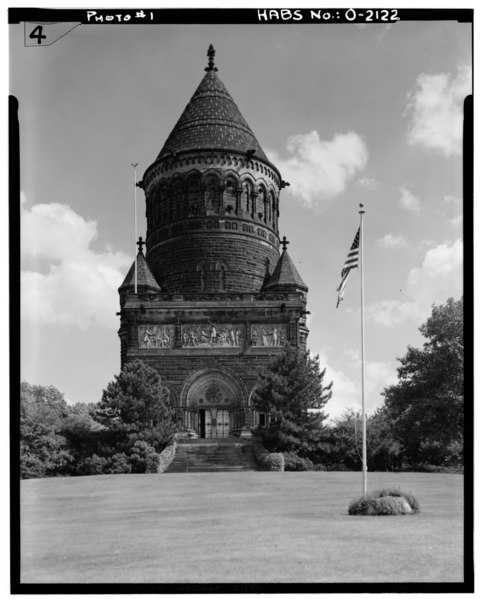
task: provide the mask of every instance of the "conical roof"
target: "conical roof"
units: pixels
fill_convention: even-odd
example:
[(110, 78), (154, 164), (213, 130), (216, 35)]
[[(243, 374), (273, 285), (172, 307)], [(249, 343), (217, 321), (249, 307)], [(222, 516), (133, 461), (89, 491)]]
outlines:
[(278, 289), (293, 288), (307, 291), (308, 288), (303, 281), (292, 261), (285, 248), (271, 276), (268, 281), (263, 287), (262, 291), (272, 291)]
[[(154, 277), (142, 252), (140, 250), (137, 255), (136, 264), (137, 262), (137, 290), (141, 293), (149, 292), (156, 293), (161, 292), (161, 289)], [(135, 288), (135, 261), (134, 261), (125, 278), (122, 284), (119, 288), (119, 293)]]
[(234, 151), (244, 153), (250, 150), (255, 150), (255, 156), (268, 162), (267, 158), (236, 104), (217, 74), (217, 69), (212, 61), (216, 51), (210, 46), (208, 54), (209, 58), (209, 65), (205, 70), (207, 71), (204, 77), (169, 136), (158, 156), (157, 160), (171, 153), (188, 150), (215, 149)]

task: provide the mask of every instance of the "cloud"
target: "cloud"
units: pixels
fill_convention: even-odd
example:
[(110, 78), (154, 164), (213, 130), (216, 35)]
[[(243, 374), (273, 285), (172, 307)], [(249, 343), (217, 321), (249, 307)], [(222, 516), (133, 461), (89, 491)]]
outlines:
[(103, 252), (94, 251), (90, 246), (98, 236), (96, 222), (86, 220), (66, 205), (56, 203), (35, 205), (30, 209), (25, 207), (26, 202), (22, 200), (21, 221), (21, 250), (23, 263), (29, 265), (21, 271), (21, 315), (23, 319), (36, 323), (51, 323), (77, 327), (85, 329), (92, 325), (116, 329), (119, 323), (115, 313), (118, 302), (117, 290), (123, 279), (122, 271), (130, 265), (131, 259), (122, 252), (113, 252), (108, 248)]
[(444, 196), (444, 200), (447, 204), (451, 204), (456, 207), (460, 207), (462, 204), (462, 200), (456, 196), (450, 195), (446, 195)]
[(463, 224), (463, 215), (459, 215), (459, 216), (452, 218), (451, 222), (454, 227), (461, 227)]
[(384, 249), (395, 248), (402, 248), (408, 245), (405, 239), (402, 235), (395, 236), (389, 233), (384, 236), (384, 237), (377, 240), (377, 246)]
[(452, 211), (455, 215), (451, 217), (452, 226), (457, 227), (462, 226), (463, 222), (463, 214), (462, 209), (463, 203), (461, 199), (455, 196), (449, 195), (444, 196), (444, 200), (447, 205), (452, 208)]
[(454, 243), (448, 242), (440, 244), (426, 252), (422, 266), (411, 270), (407, 277), (405, 293), (408, 299), (404, 301), (396, 300), (386, 300), (374, 303), (368, 309), (369, 316), (377, 323), (389, 327), (400, 323), (409, 318), (419, 321), (423, 321), (430, 315), (432, 303), (442, 304), (450, 297), (459, 298), (463, 293), (463, 242), (458, 238)]
[[(326, 368), (325, 379), (326, 384), (333, 380), (333, 393), (332, 398), (327, 404), (325, 409), (330, 421), (334, 420), (344, 414), (348, 408), (359, 412), (362, 408), (360, 356), (351, 351), (344, 362), (352, 372), (357, 372), (357, 376), (349, 376), (344, 369), (333, 368), (328, 362), (324, 355), (319, 356), (322, 368)], [(394, 362), (369, 362), (367, 359), (365, 367), (365, 408), (367, 412), (371, 413), (383, 405), (382, 391), (387, 386), (395, 383), (397, 379), (396, 370), (398, 365)]]
[(407, 210), (415, 213), (419, 212), (420, 208), (420, 199), (405, 187), (400, 187), (401, 196), (399, 202), (400, 206)]
[(376, 189), (380, 186), (380, 182), (372, 178), (369, 178), (366, 177), (359, 179), (356, 183), (357, 186), (362, 188), (364, 189), (371, 190)]
[(410, 119), (407, 131), (407, 144), (440, 153), (447, 157), (460, 155), (462, 150), (463, 114), (463, 102), (466, 96), (471, 93), (471, 67), (458, 68), (456, 75), (450, 73), (430, 74), (422, 73), (417, 79), (415, 89), (407, 95), (407, 113)]
[(366, 145), (361, 136), (354, 132), (350, 132), (343, 134), (337, 133), (331, 141), (324, 141), (320, 139), (318, 132), (314, 130), (310, 133), (297, 135), (289, 138), (287, 145), (287, 150), (291, 157), (283, 159), (274, 152), (267, 152), (282, 174), (282, 177), (290, 183), (292, 193), (306, 203), (311, 205), (325, 202), (342, 193), (353, 176), (365, 167), (368, 159), (368, 153)]

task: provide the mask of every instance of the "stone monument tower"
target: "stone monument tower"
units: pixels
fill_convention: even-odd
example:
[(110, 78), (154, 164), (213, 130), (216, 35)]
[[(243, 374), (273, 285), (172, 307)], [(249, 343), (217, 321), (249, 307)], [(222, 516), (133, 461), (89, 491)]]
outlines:
[(279, 238), (279, 191), (286, 185), (276, 167), (270, 162), (217, 73), (214, 48), (209, 46), (206, 73), (154, 162), (147, 169), (138, 185), (145, 191), (147, 228), (146, 243), (140, 238), (136, 262), (132, 266), (119, 290), (121, 309), (121, 365), (138, 358), (157, 369), (169, 390), (183, 429), (201, 437), (223, 437), (246, 433), (266, 417), (253, 409), (251, 398), (260, 373), (287, 342), (305, 348), (308, 331), (306, 325), (306, 287), (287, 252), (288, 240)]

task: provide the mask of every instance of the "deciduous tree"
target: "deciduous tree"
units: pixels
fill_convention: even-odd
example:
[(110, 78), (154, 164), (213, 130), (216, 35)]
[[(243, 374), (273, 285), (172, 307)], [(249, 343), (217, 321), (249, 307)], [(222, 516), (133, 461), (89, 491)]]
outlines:
[(464, 398), (464, 370), (463, 299), (456, 301), (451, 298), (443, 305), (433, 306), (431, 315), (419, 330), (427, 340), (421, 349), (409, 346), (406, 355), (399, 359), (398, 383), (384, 390), (386, 415), (391, 419), (394, 432), (402, 442), (404, 454), (410, 463), (414, 464), (423, 462), (436, 465), (461, 464), (463, 457)]
[(30, 385), (26, 382), (22, 382), (20, 392), (20, 473), (22, 478), (29, 478), (53, 476), (67, 473), (73, 458), (69, 450), (66, 438), (63, 434), (63, 429), (68, 413), (68, 407), (62, 394), (53, 386)]

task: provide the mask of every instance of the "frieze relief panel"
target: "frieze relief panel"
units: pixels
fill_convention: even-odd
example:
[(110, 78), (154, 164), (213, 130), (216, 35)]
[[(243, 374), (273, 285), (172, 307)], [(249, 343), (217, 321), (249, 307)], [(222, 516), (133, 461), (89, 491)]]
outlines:
[(251, 324), (251, 332), (252, 346), (257, 347), (280, 347), (285, 345), (287, 341), (287, 326), (274, 324), (275, 325)]
[(138, 329), (138, 333), (139, 349), (166, 349), (174, 347), (175, 337), (175, 329), (174, 325), (140, 325)]
[(182, 348), (240, 348), (243, 342), (244, 336), (244, 327), (240, 325), (226, 324), (203, 324), (197, 325), (193, 324), (191, 325), (182, 325), (181, 330), (181, 340)]

